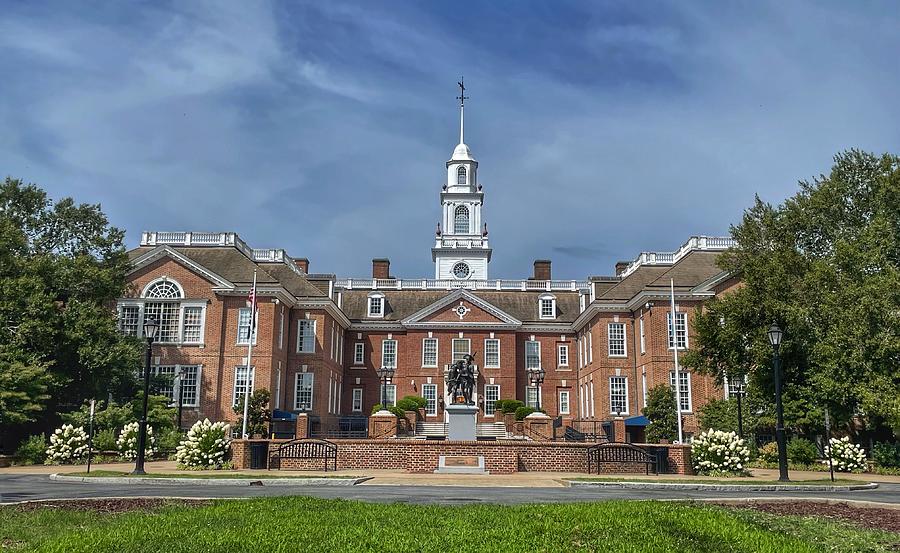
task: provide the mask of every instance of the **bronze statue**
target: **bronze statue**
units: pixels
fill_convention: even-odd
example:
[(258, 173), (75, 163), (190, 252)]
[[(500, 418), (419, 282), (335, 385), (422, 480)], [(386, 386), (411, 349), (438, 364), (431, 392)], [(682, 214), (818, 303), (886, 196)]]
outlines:
[(474, 355), (466, 354), (464, 358), (459, 360), (450, 367), (447, 382), (448, 392), (455, 404), (458, 397), (463, 396), (465, 405), (470, 405), (474, 404), (472, 397), (473, 390), (475, 385), (474, 363)]

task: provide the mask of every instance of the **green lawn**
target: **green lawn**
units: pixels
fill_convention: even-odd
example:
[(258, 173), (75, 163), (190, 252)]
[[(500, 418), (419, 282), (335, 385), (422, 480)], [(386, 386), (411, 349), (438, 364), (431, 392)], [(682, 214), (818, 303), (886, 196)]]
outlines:
[(584, 482), (623, 482), (656, 483), (697, 484), (749, 485), (777, 485), (781, 484), (796, 485), (814, 485), (818, 486), (829, 485), (845, 486), (850, 485), (864, 485), (869, 483), (861, 480), (841, 479), (836, 478), (833, 484), (830, 478), (809, 480), (792, 480), (787, 483), (780, 482), (776, 480), (741, 480), (724, 478), (720, 479), (654, 479), (618, 477), (579, 477), (566, 479), (568, 480)]
[(898, 535), (860, 530), (840, 523), (769, 515), (758, 512), (666, 502), (618, 502), (514, 506), (482, 505), (460, 506), (418, 506), (288, 497), (244, 500), (219, 500), (201, 507), (169, 506), (153, 511), (109, 515), (52, 508), (25, 511), (12, 507), (0, 507), (0, 546), (1, 550), (75, 553), (130, 552), (280, 552), (371, 551), (381, 553), (397, 551), (497, 552), (580, 551), (742, 552), (885, 551), (900, 541)]
[(124, 471), (96, 470), (89, 473), (83, 472), (67, 473), (63, 476), (90, 477), (131, 477), (154, 478), (193, 478), (216, 479), (244, 479), (259, 480), (269, 478), (361, 478), (361, 476), (313, 475), (293, 473), (289, 474), (276, 471), (264, 474), (228, 473), (223, 473), (215, 471), (186, 471), (179, 473), (151, 473), (141, 476), (136, 476)]

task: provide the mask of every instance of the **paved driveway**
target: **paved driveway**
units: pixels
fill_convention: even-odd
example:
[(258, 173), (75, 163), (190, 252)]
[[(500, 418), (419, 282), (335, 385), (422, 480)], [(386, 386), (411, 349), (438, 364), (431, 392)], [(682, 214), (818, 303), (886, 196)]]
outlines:
[(375, 502), (398, 502), (419, 504), (502, 503), (507, 504), (545, 502), (597, 501), (616, 499), (721, 499), (755, 497), (772, 499), (791, 497), (857, 500), (900, 504), (900, 484), (883, 484), (875, 490), (844, 492), (714, 492), (691, 490), (646, 490), (624, 489), (486, 487), (407, 485), (375, 485), (344, 487), (231, 487), (208, 485), (156, 486), (118, 485), (58, 482), (50, 481), (47, 475), (25, 474), (0, 474), (0, 504), (29, 500), (103, 497), (166, 496), (206, 498), (236, 498), (299, 495), (326, 498), (339, 498)]

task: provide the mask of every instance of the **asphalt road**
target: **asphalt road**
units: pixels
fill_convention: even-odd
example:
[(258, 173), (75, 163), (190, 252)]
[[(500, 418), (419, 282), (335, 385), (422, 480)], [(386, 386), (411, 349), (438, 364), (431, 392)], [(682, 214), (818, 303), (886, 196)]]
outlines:
[(114, 497), (244, 498), (295, 495), (356, 500), (371, 502), (394, 502), (424, 504), (498, 503), (503, 504), (596, 501), (619, 499), (686, 499), (783, 498), (787, 497), (841, 499), (900, 504), (900, 484), (883, 484), (876, 490), (836, 492), (719, 492), (688, 490), (651, 490), (596, 488), (538, 488), (427, 486), (380, 486), (374, 485), (337, 487), (333, 486), (277, 487), (239, 487), (185, 484), (177, 487), (124, 484), (71, 483), (50, 481), (48, 475), (0, 475), (0, 504), (31, 500)]

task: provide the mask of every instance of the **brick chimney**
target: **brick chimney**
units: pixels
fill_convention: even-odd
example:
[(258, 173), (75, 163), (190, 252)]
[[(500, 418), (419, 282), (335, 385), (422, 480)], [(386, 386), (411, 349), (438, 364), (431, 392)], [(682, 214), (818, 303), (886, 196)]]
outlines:
[(632, 262), (628, 261), (618, 261), (615, 265), (615, 275), (618, 276), (622, 274)]
[(533, 280), (551, 280), (551, 260), (534, 260), (534, 267)]
[(372, 260), (372, 277), (375, 279), (390, 279), (390, 261), (386, 258), (376, 258)]
[(306, 258), (297, 258), (293, 260), (295, 264), (304, 274), (309, 274), (309, 260)]

